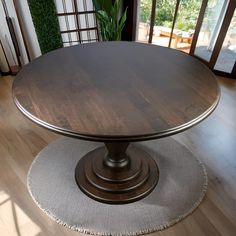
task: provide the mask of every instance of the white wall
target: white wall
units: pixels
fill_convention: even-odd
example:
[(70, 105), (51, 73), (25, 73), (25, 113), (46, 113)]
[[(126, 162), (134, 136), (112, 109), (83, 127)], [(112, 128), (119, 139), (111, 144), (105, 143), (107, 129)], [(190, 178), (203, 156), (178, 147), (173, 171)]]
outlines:
[[(33, 59), (41, 55), (41, 53), (38, 42), (29, 10), (27, 0), (23, 0), (19, 1), (15, 1), (20, 15), (20, 19), (22, 20), (22, 25), (26, 40), (27, 46), (29, 50), (30, 58)], [(14, 48), (6, 21), (5, 16), (4, 10), (2, 5), (0, 2), (0, 38), (7, 55), (10, 65), (12, 66), (17, 64), (17, 61), (15, 53)], [(26, 51), (24, 44), (22, 35), (20, 29), (19, 23), (14, 6), (13, 0), (7, 0), (6, 2), (9, 14), (12, 19), (21, 54), (21, 61), (23, 65), (28, 63)]]
[(23, 25), (23, 31), (26, 38), (28, 48), (29, 48), (30, 57), (33, 59), (41, 55), (41, 51), (39, 45), (37, 37), (33, 23), (29, 8), (27, 1), (28, 0), (22, 0), (18, 1), (15, 1), (16, 7), (19, 13), (19, 16)]

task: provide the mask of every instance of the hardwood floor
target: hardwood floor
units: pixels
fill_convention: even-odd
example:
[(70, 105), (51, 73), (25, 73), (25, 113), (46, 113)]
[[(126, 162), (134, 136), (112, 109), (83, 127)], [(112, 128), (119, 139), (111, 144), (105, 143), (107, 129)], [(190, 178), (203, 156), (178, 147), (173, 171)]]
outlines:
[[(209, 186), (206, 197), (200, 206), (189, 216), (179, 223), (163, 231), (151, 234), (157, 236), (199, 236), (203, 235), (210, 236), (232, 236), (236, 235), (236, 80), (219, 78), (222, 91), (222, 96), (219, 106), (213, 114), (201, 123), (193, 128), (181, 134), (172, 136), (184, 145), (205, 163), (208, 171), (209, 181)], [(82, 234), (77, 233), (58, 225), (41, 212), (31, 199), (26, 188), (26, 178), (28, 169), (36, 154), (45, 146), (59, 136), (40, 127), (27, 120), (17, 109), (13, 103), (11, 95), (11, 91), (12, 77), (1, 77), (0, 80), (0, 236), (7, 236), (77, 236)]]

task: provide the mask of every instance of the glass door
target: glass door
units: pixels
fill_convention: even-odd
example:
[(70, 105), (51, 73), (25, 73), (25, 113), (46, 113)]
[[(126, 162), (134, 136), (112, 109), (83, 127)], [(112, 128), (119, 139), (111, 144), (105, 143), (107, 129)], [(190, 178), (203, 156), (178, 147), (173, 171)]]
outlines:
[(218, 38), (220, 28), (221, 28), (228, 4), (228, 0), (209, 0), (205, 12), (200, 32), (199, 31), (198, 39), (194, 55), (208, 62), (209, 62), (216, 42), (217, 36)]
[(164, 0), (157, 0), (156, 4), (154, 22), (153, 27), (152, 42), (150, 43), (161, 46), (168, 47), (171, 40), (172, 29), (173, 23), (175, 19), (175, 14), (176, 4), (178, 4), (177, 0), (168, 1)]
[(216, 73), (225, 76), (236, 78), (236, 63), (235, 65), (236, 57), (236, 0), (203, 0), (202, 8), (200, 12), (196, 29), (194, 41), (190, 50), (190, 54), (199, 58), (209, 67)]
[(230, 24), (229, 28), (226, 35), (221, 49), (215, 65), (214, 68), (214, 70), (231, 74), (235, 65), (236, 59), (236, 11), (235, 9), (233, 17)]
[(202, 2), (202, 0), (180, 0), (178, 8), (176, 12), (176, 22), (175, 20), (171, 44), (171, 48), (177, 49), (182, 51), (186, 53), (189, 53), (193, 38), (194, 33)]
[(162, 46), (169, 47), (183, 51), (202, 60), (208, 67), (217, 73), (236, 78), (236, 10), (236, 0), (138, 0), (138, 22), (137, 41), (154, 44)]
[(166, 47), (170, 47), (189, 53), (190, 48), (196, 24), (201, 6), (202, 0), (139, 0), (138, 9), (137, 41), (146, 43), (150, 43)]
[(150, 23), (152, 8), (152, 0), (140, 0), (138, 6), (138, 24), (136, 38), (137, 36), (137, 41), (145, 43), (148, 43), (149, 39), (150, 29)]

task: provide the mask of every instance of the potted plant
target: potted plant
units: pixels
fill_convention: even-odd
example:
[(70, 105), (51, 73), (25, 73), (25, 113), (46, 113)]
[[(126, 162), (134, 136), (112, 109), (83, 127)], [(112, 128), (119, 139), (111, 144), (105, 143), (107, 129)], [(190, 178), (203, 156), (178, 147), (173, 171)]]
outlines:
[(93, 0), (93, 3), (96, 11), (96, 15), (98, 22), (101, 37), (103, 41), (117, 41), (121, 40), (121, 35), (123, 28), (124, 28), (127, 16), (127, 8), (123, 14), (120, 14), (121, 5), (121, 1), (119, 0), (111, 1), (113, 0)]

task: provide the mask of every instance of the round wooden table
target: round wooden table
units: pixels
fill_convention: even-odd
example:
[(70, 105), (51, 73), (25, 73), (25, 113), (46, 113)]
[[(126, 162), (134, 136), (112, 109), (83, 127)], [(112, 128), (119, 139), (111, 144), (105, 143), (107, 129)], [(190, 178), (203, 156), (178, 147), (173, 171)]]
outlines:
[(120, 204), (135, 201), (142, 198), (151, 192), (158, 182), (159, 171), (157, 165), (150, 155), (133, 145), (129, 147), (129, 143), (133, 142), (160, 138), (181, 132), (200, 122), (210, 114), (218, 104), (220, 93), (219, 87), (214, 75), (209, 69), (196, 59), (175, 50), (152, 45), (129, 42), (102, 42), (75, 46), (56, 50), (40, 57), (25, 66), (17, 76), (13, 85), (13, 96), (16, 106), (32, 121), (55, 132), (75, 138), (106, 143), (103, 148), (99, 148), (88, 153), (80, 160), (75, 168), (75, 178), (78, 185), (85, 194), (99, 201)]

